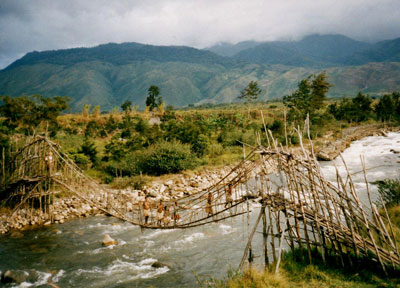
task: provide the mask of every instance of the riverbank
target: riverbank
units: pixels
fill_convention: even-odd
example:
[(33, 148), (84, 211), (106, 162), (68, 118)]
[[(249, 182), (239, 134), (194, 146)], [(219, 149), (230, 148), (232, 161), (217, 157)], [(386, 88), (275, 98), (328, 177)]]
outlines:
[(338, 139), (328, 137), (324, 139), (324, 136), (321, 140), (321, 144), (316, 146), (316, 156), (319, 161), (331, 161), (337, 158), (344, 150), (348, 148), (353, 141), (356, 141), (369, 136), (385, 136), (389, 132), (396, 132), (400, 131), (400, 127), (396, 126), (387, 126), (383, 124), (375, 124), (371, 125), (367, 125), (352, 127), (346, 129), (342, 131), (342, 137)]

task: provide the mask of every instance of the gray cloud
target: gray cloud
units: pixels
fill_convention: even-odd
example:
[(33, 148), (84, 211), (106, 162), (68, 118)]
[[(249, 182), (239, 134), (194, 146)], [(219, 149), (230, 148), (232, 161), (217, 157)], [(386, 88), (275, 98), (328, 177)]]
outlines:
[(360, 40), (375, 41), (400, 37), (400, 1), (396, 0), (264, 0), (168, 0), (122, 0), (118, 1), (100, 0), (38, 0), (34, 1), (16, 0), (1, 0), (0, 5), (0, 69), (30, 51), (37, 50), (46, 50), (96, 45), (109, 42), (136, 42), (160, 45), (186, 45), (201, 48), (220, 42), (237, 42), (252, 39), (262, 41), (285, 39), (298, 39), (311, 33), (338, 33)]

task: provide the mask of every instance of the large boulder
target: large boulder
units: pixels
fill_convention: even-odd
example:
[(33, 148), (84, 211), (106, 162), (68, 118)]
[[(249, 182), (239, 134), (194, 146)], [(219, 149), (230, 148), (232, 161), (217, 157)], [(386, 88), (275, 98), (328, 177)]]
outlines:
[(156, 268), (156, 269), (164, 267), (166, 267), (170, 268), (170, 266), (164, 263), (158, 261), (154, 262), (151, 266), (152, 268)]
[(8, 283), (13, 283), (20, 284), (25, 281), (28, 275), (28, 274), (23, 271), (14, 271), (8, 270), (1, 274), (1, 283), (7, 284)]
[(108, 247), (106, 246), (116, 245), (119, 243), (114, 239), (112, 238), (107, 234), (106, 235), (105, 234), (102, 242), (102, 245)]

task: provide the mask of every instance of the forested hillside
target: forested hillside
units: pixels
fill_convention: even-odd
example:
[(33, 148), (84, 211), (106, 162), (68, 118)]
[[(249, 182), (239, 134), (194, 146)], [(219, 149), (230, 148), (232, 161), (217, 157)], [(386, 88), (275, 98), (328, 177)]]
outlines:
[[(258, 81), (262, 91), (258, 100), (281, 98), (294, 90), (300, 80), (309, 75), (325, 70), (333, 87), (329, 92), (329, 97), (341, 97), (345, 95), (354, 95), (359, 91), (373, 95), (378, 95), (400, 89), (400, 80), (398, 76), (400, 71), (399, 54), (399, 40), (384, 41), (373, 45), (356, 41), (339, 35), (311, 36), (297, 42), (284, 42), (266, 43), (253, 47), (257, 42), (242, 43), (239, 50), (244, 48), (233, 57), (224, 57), (209, 51), (179, 46), (156, 46), (131, 43), (102, 45), (92, 48), (81, 48), (29, 53), (0, 72), (0, 94), (13, 96), (39, 94), (47, 97), (56, 96), (70, 96), (72, 112), (81, 110), (84, 104), (100, 105), (102, 110), (110, 110), (128, 100), (143, 109), (149, 85), (159, 86), (164, 103), (179, 107), (191, 104), (214, 103), (228, 103), (238, 101), (239, 92), (251, 81)], [(223, 52), (227, 55), (238, 47), (223, 44), (219, 48), (227, 47), (231, 50)]]

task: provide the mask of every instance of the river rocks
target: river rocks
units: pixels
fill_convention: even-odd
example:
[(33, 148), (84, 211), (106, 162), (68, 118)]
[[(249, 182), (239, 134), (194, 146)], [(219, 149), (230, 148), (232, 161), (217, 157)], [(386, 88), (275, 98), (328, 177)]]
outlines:
[(165, 185), (169, 187), (173, 185), (174, 184), (173, 180), (169, 180), (165, 182), (164, 185)]
[(161, 184), (159, 188), (159, 193), (162, 194), (168, 189), (166, 185), (162, 184)]
[(164, 263), (158, 261), (154, 262), (151, 266), (153, 268), (157, 268), (155, 269), (159, 268), (166, 267), (170, 268), (170, 266)]
[(10, 233), (10, 238), (17, 239), (23, 238), (24, 236), (24, 234), (18, 231), (14, 231)]
[(5, 284), (9, 283), (13, 283), (20, 284), (25, 281), (28, 275), (28, 274), (23, 271), (18, 271), (6, 270), (1, 276), (1, 282)]
[(115, 239), (111, 238), (107, 233), (106, 236), (105, 234), (102, 242), (102, 245), (107, 247), (113, 245), (117, 245), (118, 243)]
[(158, 198), (157, 197), (159, 194), (155, 191), (151, 189), (148, 189), (147, 192), (147, 196), (154, 198)]
[(47, 283), (36, 287), (39, 288), (61, 288), (55, 284), (51, 282), (49, 282)]

